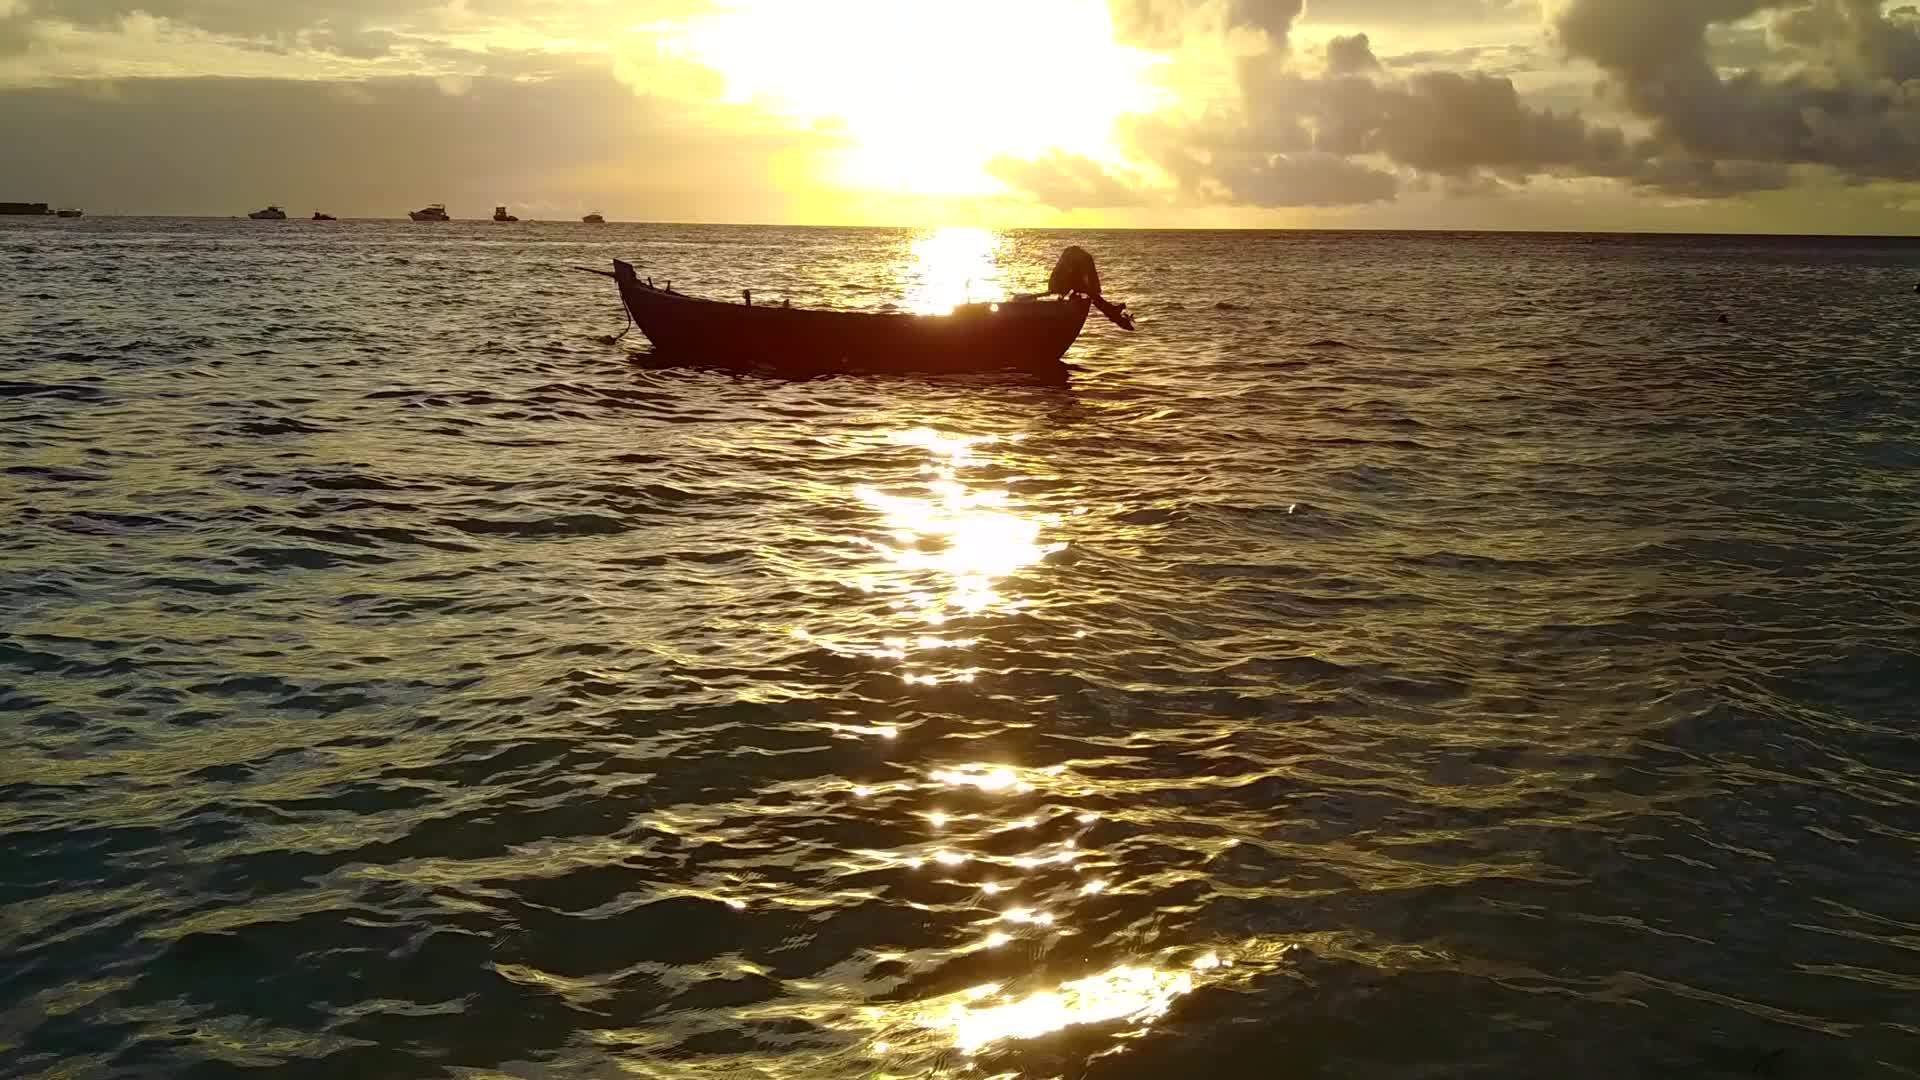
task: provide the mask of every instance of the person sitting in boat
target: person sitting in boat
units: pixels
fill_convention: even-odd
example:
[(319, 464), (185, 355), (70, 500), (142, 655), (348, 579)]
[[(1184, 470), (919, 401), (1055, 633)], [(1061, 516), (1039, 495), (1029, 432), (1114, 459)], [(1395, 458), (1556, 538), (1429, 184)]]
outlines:
[(1112, 304), (1102, 297), (1099, 276), (1092, 256), (1079, 246), (1069, 246), (1062, 254), (1049, 276), (1048, 293), (1065, 296), (1077, 292), (1088, 296), (1093, 304), (1111, 321), (1127, 330), (1134, 330), (1134, 321), (1125, 312), (1126, 304)]

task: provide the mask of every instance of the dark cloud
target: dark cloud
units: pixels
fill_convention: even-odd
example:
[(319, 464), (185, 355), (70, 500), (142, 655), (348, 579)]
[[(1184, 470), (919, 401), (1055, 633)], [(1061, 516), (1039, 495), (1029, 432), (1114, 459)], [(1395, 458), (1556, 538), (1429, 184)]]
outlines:
[(1537, 18), (1537, 0), (1310, 0), (1149, 0), (1108, 0), (1110, 13), (1122, 40), (1156, 49), (1176, 48), (1188, 32), (1216, 32), (1223, 27), (1262, 30), (1282, 48), (1290, 41), (1294, 26), (1303, 19), (1319, 25), (1373, 29), (1446, 26), (1479, 27), (1530, 22)]
[(1121, 41), (1149, 48), (1165, 50), (1176, 48), (1184, 37), (1185, 24), (1191, 5), (1175, 0), (1107, 0), (1116, 36)]
[[(1327, 205), (1392, 199), (1396, 188), (1481, 194), (1541, 176), (1605, 178), (1636, 188), (1701, 199), (1784, 189), (1809, 168), (1829, 170), (1844, 180), (1920, 180), (1920, 7), (1884, 10), (1880, 0), (1567, 0), (1553, 27), (1566, 56), (1593, 62), (1606, 73), (1606, 98), (1651, 128), (1643, 137), (1589, 121), (1576, 109), (1552, 109), (1525, 101), (1507, 74), (1531, 69), (1534, 53), (1524, 45), (1476, 46), (1377, 59), (1366, 33), (1334, 38), (1327, 46), (1324, 74), (1310, 76), (1295, 68), (1286, 49), (1301, 18), (1330, 26), (1513, 24), (1535, 9), (1532, 0), (1312, 0), (1229, 0), (1225, 7), (1206, 8), (1203, 0), (1112, 0), (1165, 37), (1195, 28), (1195, 10), (1222, 12), (1226, 26), (1264, 30), (1270, 46), (1264, 53), (1240, 62), (1241, 110), (1178, 127), (1161, 122), (1133, 126), (1135, 146), (1170, 174), (1188, 198), (1240, 200), (1257, 205)], [(1412, 73), (1389, 78), (1385, 67)]]
[(1538, 55), (1531, 47), (1523, 45), (1474, 45), (1442, 50), (1420, 50), (1390, 55), (1380, 59), (1384, 67), (1402, 70), (1429, 68), (1455, 69), (1470, 68), (1491, 74), (1510, 75), (1539, 70)]
[[(180, 26), (280, 52), (315, 51), (362, 59), (385, 56), (404, 40), (398, 34), (429, 34), (444, 28), (454, 7), (463, 17), (565, 19), (571, 6), (551, 0), (465, 0), (453, 6), (442, 0), (31, 0), (26, 13), (0, 18), (0, 53), (22, 50), (33, 24), (65, 24), (91, 30), (115, 30), (129, 17), (141, 13)], [(633, 0), (628, 13), (637, 21), (683, 16), (702, 8), (706, 0)]]
[(1535, 109), (1523, 104), (1513, 83), (1504, 77), (1450, 72), (1427, 72), (1412, 76), (1405, 83), (1385, 88), (1373, 97), (1379, 112), (1368, 117), (1372, 122), (1366, 147), (1417, 170), (1458, 176), (1486, 169), (1518, 178), (1558, 169), (1587, 173), (1620, 168), (1627, 156), (1626, 141), (1616, 129), (1591, 127), (1577, 114)]
[[(1573, 0), (1556, 26), (1568, 54), (1593, 61), (1610, 75), (1610, 89), (1627, 108), (1652, 122), (1664, 153), (1709, 161), (1823, 166), (1857, 178), (1920, 180), (1920, 20), (1900, 13), (1886, 14), (1874, 0)], [(1753, 67), (1724, 77), (1711, 60), (1708, 35), (1726, 24), (1770, 12), (1776, 41), (1791, 52), (1794, 66), (1781, 74)]]
[(1281, 141), (1283, 151), (1247, 138), (1237, 131), (1205, 133), (1150, 119), (1133, 124), (1129, 133), (1133, 145), (1172, 177), (1185, 201), (1267, 207), (1332, 207), (1391, 201), (1399, 188), (1395, 175), (1340, 154), (1313, 150), (1303, 129), (1296, 138)]
[(1682, 156), (1650, 156), (1636, 161), (1631, 179), (1638, 186), (1655, 190), (1664, 194), (1697, 199), (1716, 199), (1784, 189), (1792, 185), (1794, 175), (1788, 167), (1775, 163), (1743, 161), (1720, 161)]
[[(1486, 170), (1516, 181), (1538, 173), (1563, 172), (1617, 176), (1631, 173), (1634, 150), (1618, 130), (1591, 125), (1578, 114), (1531, 107), (1523, 101), (1511, 79), (1479, 73), (1428, 71), (1397, 80), (1331, 70), (1324, 76), (1303, 75), (1268, 57), (1247, 62), (1240, 75), (1245, 102), (1243, 132), (1284, 133), (1308, 131), (1314, 151), (1349, 156), (1376, 156), (1415, 172), (1461, 177)], [(1219, 144), (1218, 132), (1195, 132), (1200, 141)]]
[(1334, 37), (1327, 45), (1327, 72), (1332, 75), (1359, 74), (1379, 69), (1381, 65), (1373, 53), (1368, 35), (1363, 33), (1347, 37)]
[[(1781, 189), (1794, 180), (1789, 163), (1754, 155), (1719, 156), (1657, 138), (1632, 138), (1616, 127), (1593, 123), (1576, 111), (1544, 108), (1526, 102), (1510, 78), (1479, 72), (1432, 70), (1394, 78), (1382, 73), (1364, 34), (1331, 41), (1324, 74), (1299, 72), (1277, 48), (1244, 60), (1239, 73), (1242, 101), (1240, 110), (1182, 125), (1159, 119), (1139, 120), (1127, 129), (1133, 148), (1164, 170), (1185, 202), (1272, 207), (1320, 207), (1359, 205), (1394, 200), (1403, 189), (1478, 197), (1511, 189), (1540, 177), (1609, 179), (1634, 188), (1697, 199)], [(1059, 175), (1004, 172), (1002, 177), (1055, 205), (1087, 205), (1082, 187)], [(1104, 198), (1119, 201), (1103, 183)]]
[(390, 35), (382, 36), (381, 31), (429, 24), (443, 4), (425, 0), (35, 0), (24, 15), (15, 14), (10, 19), (23, 27), (11, 37), (0, 24), (0, 52), (20, 40), (32, 23), (63, 23), (91, 30), (115, 29), (131, 16), (143, 14), (217, 35), (232, 37), (283, 51), (313, 47), (352, 56), (382, 55), (393, 42)]
[(395, 216), (429, 201), (446, 201), (458, 216), (477, 216), (499, 202), (602, 209), (610, 215), (675, 221), (779, 217), (787, 196), (771, 188), (775, 162), (808, 152), (824, 155), (842, 142), (832, 134), (740, 131), (737, 117), (639, 97), (605, 72), (577, 70), (564, 77), (532, 82), (479, 77), (454, 85), (427, 79), (344, 81), (209, 78), (149, 79), (0, 90), (0, 145), (34, 147), (32, 154), (0, 154), (0, 191), (36, 193), (18, 196), (127, 212), (229, 215), (276, 201), (295, 214), (317, 207), (345, 215)]
[(1275, 48), (1285, 48), (1289, 43), (1293, 24), (1303, 13), (1305, 0), (1229, 0), (1229, 26), (1248, 27), (1264, 31)]
[(381, 19), (401, 20), (412, 13), (440, 6), (425, 0), (38, 0), (29, 6), (35, 17), (88, 27), (115, 26), (129, 16), (140, 13), (219, 33), (268, 34), (297, 30), (328, 23), (364, 24)]
[(1313, 24), (1384, 29), (1414, 26), (1444, 26), (1479, 27), (1491, 24), (1529, 23), (1537, 18), (1538, 0), (1366, 0), (1311, 0), (1306, 15)]
[(18, 54), (26, 51), (32, 43), (34, 22), (30, 17), (24, 14), (0, 15), (0, 57)]
[(1336, 207), (1391, 201), (1398, 192), (1399, 180), (1392, 174), (1339, 155), (1311, 152), (1288, 154), (1243, 153), (1219, 155), (1212, 162), (1211, 179), (1218, 184), (1228, 203), (1256, 207)]
[[(1107, 0), (1117, 36), (1124, 42), (1162, 50), (1176, 48), (1194, 24), (1197, 16), (1214, 15), (1218, 1), (1200, 0)], [(1289, 41), (1293, 23), (1303, 14), (1304, 0), (1224, 0), (1223, 23), (1206, 27), (1212, 32), (1222, 29), (1249, 29), (1264, 32), (1275, 47), (1285, 48)]]
[(390, 53), (407, 38), (388, 30), (359, 28), (345, 29), (326, 27), (302, 36), (302, 44), (313, 51), (328, 53), (354, 59), (376, 59)]

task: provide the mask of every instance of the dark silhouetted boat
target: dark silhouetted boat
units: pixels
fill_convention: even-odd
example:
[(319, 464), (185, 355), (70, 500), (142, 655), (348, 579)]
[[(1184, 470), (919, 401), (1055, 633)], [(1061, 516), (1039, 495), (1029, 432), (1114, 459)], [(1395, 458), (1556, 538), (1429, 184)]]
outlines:
[(592, 224), (605, 224), (605, 219), (599, 212), (591, 212), (583, 216), (582, 222)]
[(56, 211), (56, 216), (60, 218), (71, 219), (77, 219), (83, 217), (84, 211), (77, 208), (64, 208)]
[(434, 203), (422, 209), (409, 212), (409, 219), (418, 222), (428, 221), (445, 222), (451, 220), (446, 211), (444, 204)]
[(520, 220), (517, 216), (508, 213), (506, 205), (496, 206), (492, 219), (494, 222), (503, 223), (516, 222)]
[(281, 208), (275, 205), (270, 205), (264, 209), (248, 213), (248, 218), (255, 220), (286, 220), (287, 216)]
[(337, 220), (334, 215), (326, 214), (316, 210), (313, 214), (311, 220), (316, 221), (333, 221)]
[(958, 373), (1012, 371), (1063, 378), (1065, 354), (1080, 334), (1090, 307), (1097, 307), (1119, 327), (1134, 329), (1124, 304), (1112, 304), (1101, 298), (1092, 259), (1078, 248), (1069, 248), (1051, 277), (1048, 292), (994, 303), (965, 303), (942, 315), (829, 311), (752, 303), (750, 291), (742, 305), (690, 297), (640, 279), (631, 264), (614, 259), (614, 271), (591, 271), (614, 278), (632, 320), (653, 345), (655, 355), (664, 360), (801, 377), (840, 373)]
[(44, 203), (9, 202), (0, 202), (0, 215), (13, 216), (44, 216), (53, 213), (48, 204)]

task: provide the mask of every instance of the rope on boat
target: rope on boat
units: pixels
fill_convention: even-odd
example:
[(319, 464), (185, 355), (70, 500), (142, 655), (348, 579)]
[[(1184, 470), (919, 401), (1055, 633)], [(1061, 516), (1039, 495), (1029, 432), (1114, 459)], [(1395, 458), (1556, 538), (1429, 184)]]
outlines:
[[(627, 306), (623, 297), (622, 308), (626, 321), (626, 327), (617, 335), (602, 338), (609, 344), (616, 344), (635, 328), (631, 311)], [(593, 268), (576, 266), (574, 269), (606, 277), (618, 279), (618, 275), (614, 272)]]
[(635, 326), (631, 311), (623, 297), (622, 308), (626, 321), (626, 326), (621, 332), (612, 338), (612, 342), (616, 344), (631, 332)]

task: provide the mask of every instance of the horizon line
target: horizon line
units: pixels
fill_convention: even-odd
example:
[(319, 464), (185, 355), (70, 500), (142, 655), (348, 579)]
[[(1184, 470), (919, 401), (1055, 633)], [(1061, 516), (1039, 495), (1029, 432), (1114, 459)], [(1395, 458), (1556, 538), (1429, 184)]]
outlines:
[[(1591, 236), (1648, 237), (1734, 237), (1776, 239), (1920, 240), (1920, 233), (1719, 231), (1651, 228), (1629, 229), (1602, 229), (1499, 227), (1456, 228), (1412, 226), (1390, 227), (1348, 226), (1145, 226), (985, 225), (800, 223), (763, 221), (687, 221), (607, 218), (602, 224), (680, 227), (903, 231), (974, 227), (1005, 232), (1270, 233)], [(404, 215), (391, 217), (339, 216), (335, 222), (400, 222), (425, 225), (462, 224), (511, 225), (588, 224), (576, 217), (494, 222), (490, 217), (454, 218), (446, 222), (413, 222)], [(249, 221), (246, 215), (90, 212), (81, 219), (164, 219), (198, 221)], [(54, 218), (52, 213), (41, 215), (0, 215), (0, 221), (11, 217)], [(313, 222), (311, 218), (289, 215), (285, 223)]]

